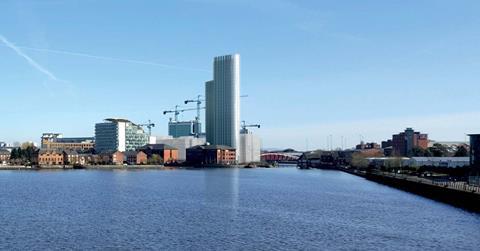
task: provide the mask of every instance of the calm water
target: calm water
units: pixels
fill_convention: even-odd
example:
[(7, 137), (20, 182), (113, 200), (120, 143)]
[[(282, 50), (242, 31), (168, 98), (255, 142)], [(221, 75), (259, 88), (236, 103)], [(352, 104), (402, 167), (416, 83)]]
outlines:
[(480, 215), (471, 213), (440, 203), (374, 183), (341, 172), (314, 170), (298, 170), (294, 168), (275, 169), (245, 169), (241, 170), (223, 169), (202, 170), (144, 171), (99, 171), (87, 170), (65, 171), (0, 171), (0, 249), (37, 249), (108, 249), (112, 250), (149, 249), (157, 250), (170, 249), (210, 250), (237, 249), (251, 250), (260, 249), (288, 250), (293, 249), (356, 249), (407, 250), (411, 249), (450, 250), (480, 250)]

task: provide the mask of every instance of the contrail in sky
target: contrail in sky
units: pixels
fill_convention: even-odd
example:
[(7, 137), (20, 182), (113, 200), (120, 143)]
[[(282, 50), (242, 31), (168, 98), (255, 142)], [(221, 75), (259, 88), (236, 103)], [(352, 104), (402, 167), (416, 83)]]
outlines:
[(128, 63), (148, 65), (174, 69), (186, 70), (197, 71), (210, 72), (209, 70), (196, 68), (183, 67), (165, 64), (158, 63), (149, 61), (136, 60), (130, 59), (126, 59), (110, 57), (94, 55), (90, 54), (74, 52), (59, 50), (46, 49), (29, 47), (21, 46), (17, 46), (17, 48), (45, 52), (75, 56), (91, 58), (96, 59), (114, 61)]
[(0, 41), (4, 43), (5, 45), (13, 50), (20, 56), (27, 60), (28, 63), (39, 71), (43, 73), (49, 77), (51, 79), (55, 81), (60, 81), (55, 75), (45, 68), (39, 64), (34, 60), (24, 53), (20, 48), (16, 46), (5, 38), (4, 36), (0, 35)]

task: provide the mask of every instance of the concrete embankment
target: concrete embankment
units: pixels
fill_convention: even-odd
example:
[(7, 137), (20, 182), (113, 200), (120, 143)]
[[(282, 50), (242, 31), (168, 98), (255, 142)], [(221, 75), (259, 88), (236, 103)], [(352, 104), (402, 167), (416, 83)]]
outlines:
[(419, 195), (469, 210), (480, 213), (480, 191), (477, 187), (469, 186), (465, 184), (461, 186), (457, 186), (446, 183), (444, 185), (436, 184), (430, 180), (413, 176), (378, 173), (369, 173), (348, 169), (340, 169), (351, 174), (363, 177), (369, 180)]

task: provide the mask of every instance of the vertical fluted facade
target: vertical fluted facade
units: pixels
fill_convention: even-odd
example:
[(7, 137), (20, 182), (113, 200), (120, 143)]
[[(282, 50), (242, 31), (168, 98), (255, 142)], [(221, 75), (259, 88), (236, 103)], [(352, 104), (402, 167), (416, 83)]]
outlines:
[(206, 141), (212, 144), (214, 142), (215, 122), (215, 95), (214, 82), (213, 80), (205, 83), (205, 95), (206, 105), (205, 103), (206, 111), (205, 121), (206, 131)]
[(212, 144), (217, 145), (227, 145), (239, 149), (240, 133), (240, 57), (237, 53), (233, 55), (220, 56), (214, 58), (214, 80), (206, 83), (206, 123), (207, 141)]

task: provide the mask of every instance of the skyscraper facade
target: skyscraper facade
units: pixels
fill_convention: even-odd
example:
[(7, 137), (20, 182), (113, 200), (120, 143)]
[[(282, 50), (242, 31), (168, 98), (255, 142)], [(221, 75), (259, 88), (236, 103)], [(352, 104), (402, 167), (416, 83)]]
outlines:
[(220, 56), (214, 58), (214, 80), (206, 82), (206, 124), (207, 142), (213, 145), (226, 145), (237, 149), (239, 148), (240, 134), (240, 57), (237, 53), (232, 55)]

